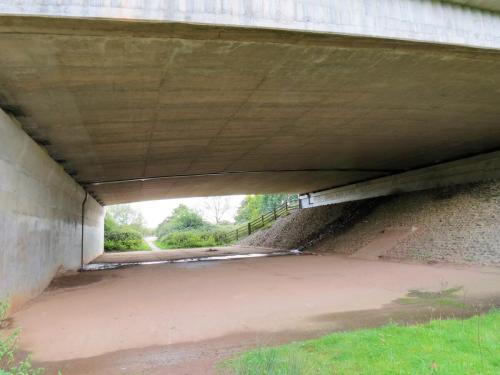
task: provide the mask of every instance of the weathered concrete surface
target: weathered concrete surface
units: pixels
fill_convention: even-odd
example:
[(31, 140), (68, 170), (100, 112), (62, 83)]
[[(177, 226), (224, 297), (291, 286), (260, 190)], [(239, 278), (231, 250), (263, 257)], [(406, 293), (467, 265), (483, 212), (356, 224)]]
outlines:
[(99, 0), (95, 1), (68, 0), (5, 0), (0, 3), (0, 13), (65, 17), (107, 18), (137, 20), (152, 20), (220, 25), (243, 26), (257, 28), (287, 29), (403, 39), (418, 41), (455, 44), (494, 48), (500, 48), (500, 17), (487, 10), (499, 11), (500, 7), (497, 0), (454, 0), (442, 1), (420, 0), (297, 0), (244, 0), (234, 1), (212, 0), (166, 0), (144, 1)]
[(407, 192), (417, 191), (476, 182), (500, 179), (500, 150), (472, 157), (415, 170), (345, 186), (307, 194), (299, 196), (302, 208), (347, 202)]
[[(360, 37), (255, 29), (147, 22), (9, 17), (0, 17), (0, 49), (8, 52), (0, 55), (0, 91), (4, 105), (17, 109), (25, 130), (36, 139), (49, 142), (48, 150), (83, 182), (90, 182), (166, 176), (173, 178), (91, 186), (92, 191), (107, 204), (159, 198), (265, 192), (305, 192), (343, 185), (500, 148), (500, 109), (497, 98), (500, 91), (500, 52), (496, 51)], [(212, 175), (232, 171), (244, 172), (239, 174)]]
[[(37, 295), (48, 285), (55, 273), (61, 270), (79, 269), (81, 256), (81, 226), (82, 204), (85, 194), (82, 188), (56, 163), (10, 118), (0, 109), (0, 300), (10, 297), (14, 307)], [(103, 223), (104, 209), (90, 197), (86, 203), (85, 214), (84, 261), (90, 261), (103, 251)]]

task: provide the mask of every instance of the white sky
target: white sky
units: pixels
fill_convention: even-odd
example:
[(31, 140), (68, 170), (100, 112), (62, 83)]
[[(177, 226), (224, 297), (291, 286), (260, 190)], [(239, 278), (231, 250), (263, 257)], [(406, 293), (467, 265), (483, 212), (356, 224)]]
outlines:
[[(150, 201), (132, 203), (131, 206), (142, 213), (148, 227), (154, 228), (168, 216), (170, 216), (173, 210), (180, 204), (184, 204), (189, 207), (196, 210), (202, 214), (205, 219), (211, 222), (214, 222), (214, 217), (207, 210), (204, 203), (206, 198), (200, 197), (195, 198), (190, 198), (174, 199)], [(245, 195), (234, 195), (232, 196), (227, 196), (229, 203), (229, 209), (224, 216), (223, 219), (232, 222), (238, 208)]]

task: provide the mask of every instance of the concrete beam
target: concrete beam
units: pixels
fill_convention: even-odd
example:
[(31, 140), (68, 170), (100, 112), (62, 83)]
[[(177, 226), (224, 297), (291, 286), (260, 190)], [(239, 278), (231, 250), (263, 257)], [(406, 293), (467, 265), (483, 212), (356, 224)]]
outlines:
[(53, 0), (36, 1), (30, 0), (0, 0), (0, 14), (66, 17), (148, 20), (215, 25), (239, 26), (253, 28), (267, 28), (389, 38), (425, 42), (461, 45), (490, 48), (500, 48), (500, 16), (491, 11), (500, 9), (498, 0), (450, 0), (442, 1), (420, 0), (379, 0), (375, 1), (357, 0), (256, 0), (234, 1), (192, 0), (122, 1), (101, 0), (97, 1)]
[(476, 182), (492, 180), (500, 178), (500, 151), (489, 153), (440, 164), (430, 167), (417, 169), (394, 175), (370, 180), (337, 188), (300, 195), (301, 207), (306, 208), (334, 204), (402, 193)]

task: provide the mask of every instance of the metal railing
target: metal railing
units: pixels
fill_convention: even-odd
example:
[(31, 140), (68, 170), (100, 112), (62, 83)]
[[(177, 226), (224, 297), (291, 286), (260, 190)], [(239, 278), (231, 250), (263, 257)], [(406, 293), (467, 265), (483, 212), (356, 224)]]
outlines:
[(285, 201), (285, 202), (271, 211), (254, 220), (242, 225), (234, 230), (231, 231), (225, 234), (225, 238), (227, 242), (232, 242), (237, 241), (248, 236), (253, 233), (263, 228), (267, 227), (268, 224), (276, 220), (281, 217), (286, 216), (290, 214), (290, 212), (294, 211), (300, 208), (299, 201)]

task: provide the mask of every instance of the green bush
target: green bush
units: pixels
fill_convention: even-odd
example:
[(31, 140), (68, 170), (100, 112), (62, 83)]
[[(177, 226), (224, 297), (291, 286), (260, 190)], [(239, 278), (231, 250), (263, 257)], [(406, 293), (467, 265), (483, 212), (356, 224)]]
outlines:
[[(32, 367), (29, 356), (22, 360), (18, 360), (19, 356), (16, 351), (19, 335), (19, 330), (15, 330), (12, 334), (6, 336), (0, 335), (0, 375), (39, 375), (43, 373), (44, 369), (37, 369)], [(8, 308), (9, 307), (8, 303), (0, 301), (0, 329), (4, 326), (6, 321)]]
[(107, 251), (116, 251), (139, 250), (148, 250), (149, 248), (147, 244), (143, 239), (140, 233), (130, 229), (119, 229), (119, 230), (106, 233), (105, 235), (104, 248)]
[(218, 246), (223, 245), (227, 243), (225, 231), (215, 230), (188, 230), (184, 231), (172, 232), (160, 237), (156, 242), (159, 247), (164, 249), (187, 248)]
[(150, 250), (143, 238), (142, 233), (129, 226), (119, 226), (112, 217), (108, 215), (105, 216), (104, 247), (105, 251), (118, 251), (141, 250)]

